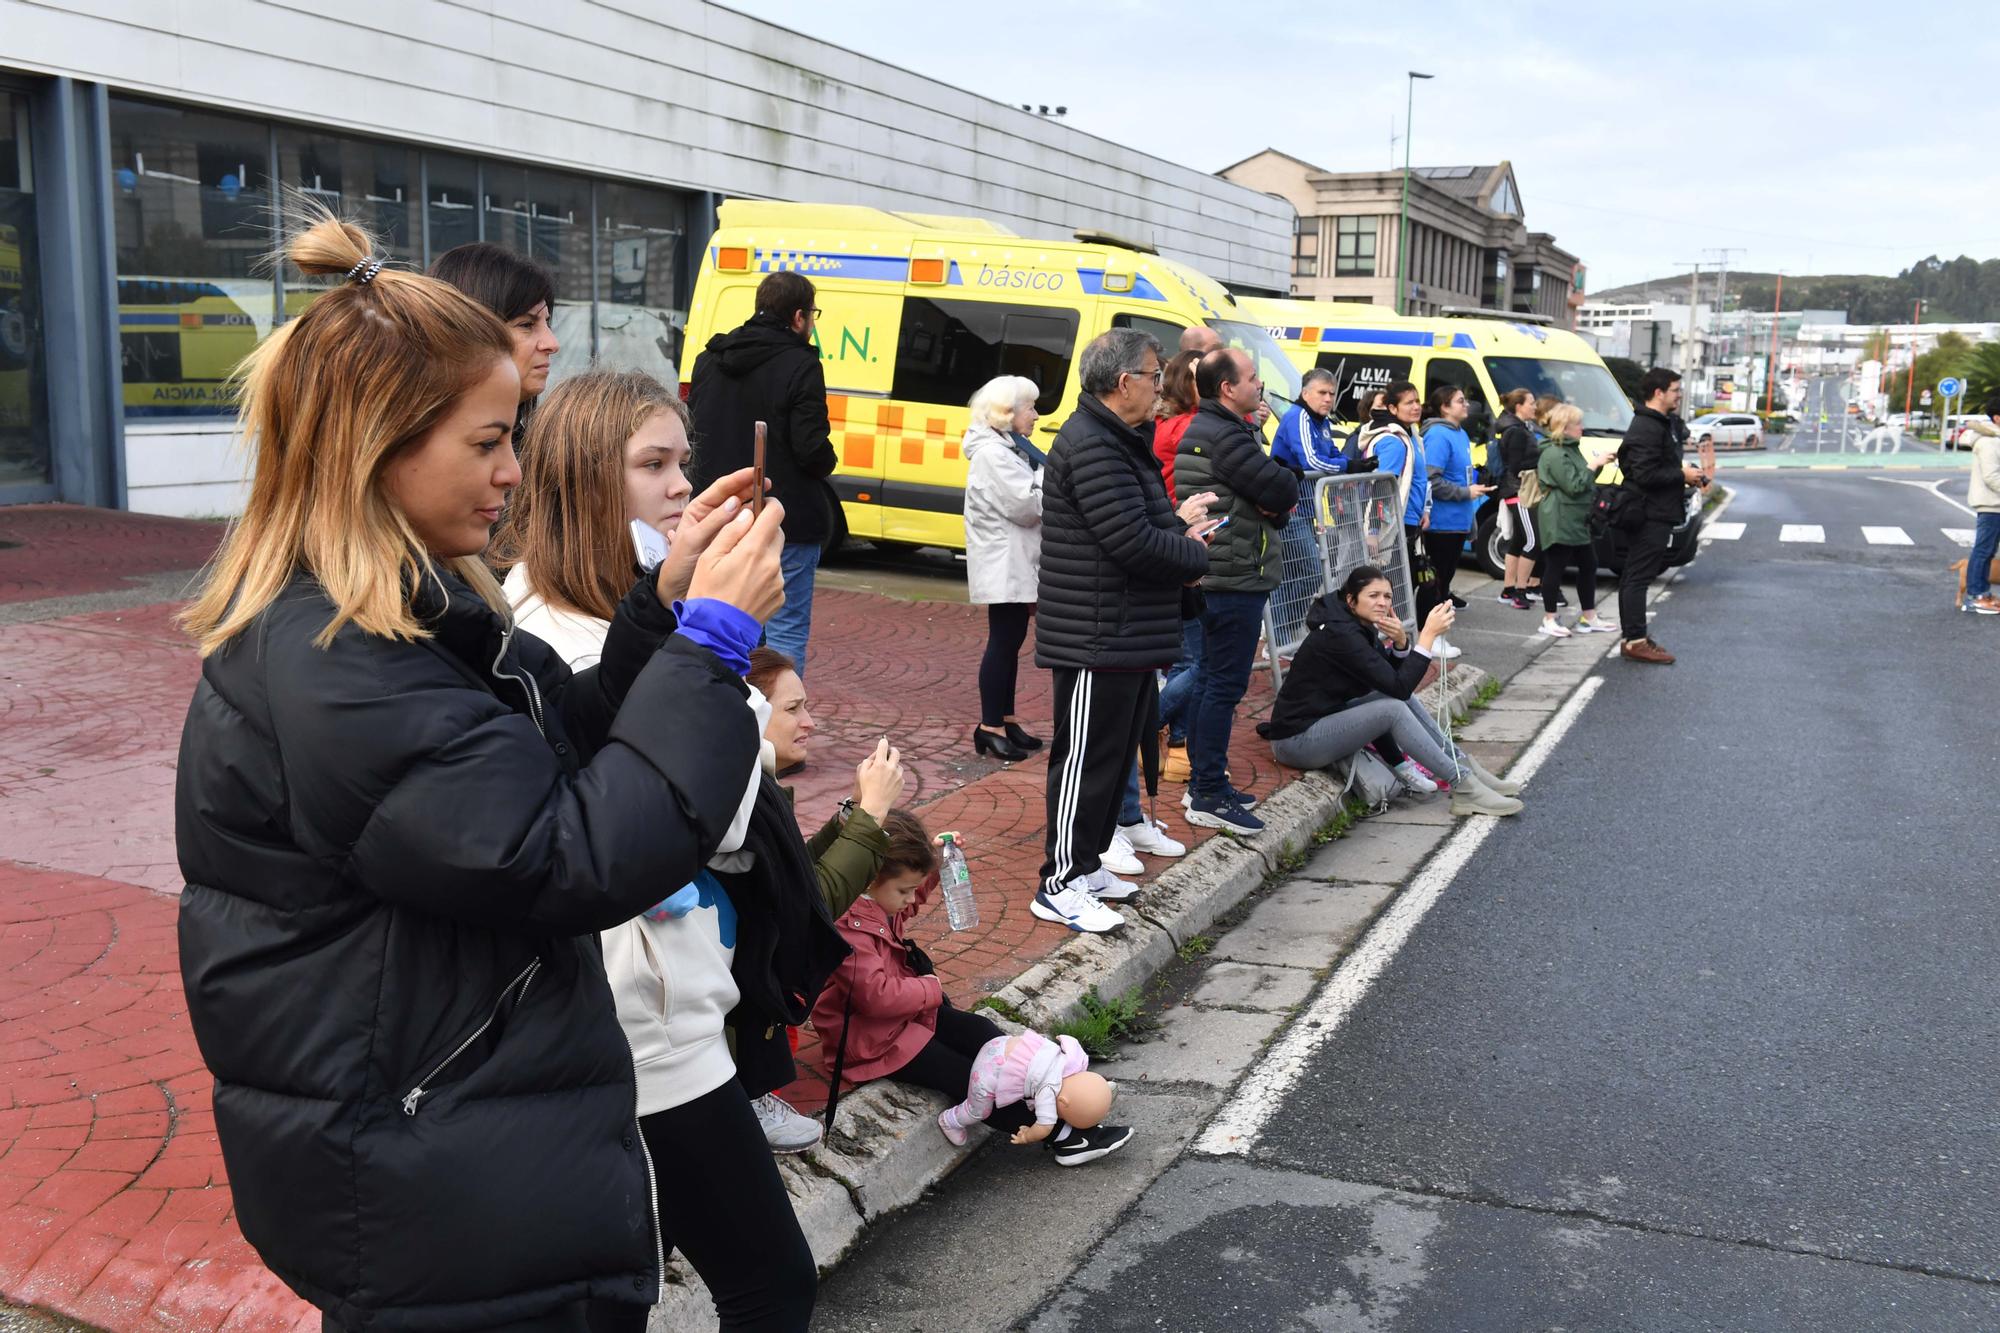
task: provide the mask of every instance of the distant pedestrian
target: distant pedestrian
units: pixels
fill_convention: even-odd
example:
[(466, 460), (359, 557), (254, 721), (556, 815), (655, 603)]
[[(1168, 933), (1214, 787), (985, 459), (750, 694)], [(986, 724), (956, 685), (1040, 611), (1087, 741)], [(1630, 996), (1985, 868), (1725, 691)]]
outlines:
[[(753, 759), (717, 782), (733, 781), (738, 799), (714, 856), (682, 882), (660, 884), (645, 911), (600, 933), (604, 964), (633, 1060), (640, 1131), (651, 1155), (663, 1247), (681, 1250), (702, 1276), (725, 1329), (776, 1318), (801, 1327), (811, 1307), (813, 1264), (770, 1150), (800, 1151), (818, 1140), (818, 1126), (765, 1096), (792, 1078), (789, 1047), (777, 1030), (806, 1016), (771, 1004), (771, 996), (815, 990), (843, 953), (828, 909), (812, 913), (809, 859), (789, 803)], [(695, 498), (683, 470), (689, 451), (687, 411), (676, 393), (640, 372), (588, 371), (565, 380), (547, 395), (534, 417), (523, 480), (494, 546), (518, 628), (542, 639), (579, 672), (601, 662), (615, 630), (609, 599), (634, 566), (628, 524), (636, 519), (672, 542), (661, 579), (676, 598), (701, 554), (730, 520), (729, 501), (748, 497), (748, 474), (733, 474)], [(685, 1188), (690, 1177), (727, 1190), (732, 1206), (719, 1216), (708, 1191)], [(778, 958), (821, 957), (820, 970), (788, 971)], [(783, 1072), (771, 1085), (747, 1089), (740, 1068), (755, 1081), (776, 1062)], [(770, 708), (763, 695), (745, 692), (761, 731)], [(750, 669), (747, 655), (729, 664), (741, 674)], [(747, 1041), (744, 1031), (776, 1037)]]
[[(1464, 609), (1464, 600), (1452, 594), (1452, 583), (1466, 543), (1474, 527), (1481, 502), (1494, 486), (1474, 481), (1470, 438), (1463, 426), (1470, 409), (1462, 389), (1449, 383), (1434, 386), (1426, 408), (1428, 419), (1421, 432), (1429, 485), (1430, 506), (1424, 544), (1435, 574), (1432, 596), (1449, 599), (1455, 608)], [(1419, 605), (1420, 616), (1427, 609)]]
[[(1596, 489), (1594, 470), (1582, 453), (1583, 416), (1580, 409), (1567, 403), (1553, 406), (1544, 425), (1549, 435), (1538, 454), (1537, 475), (1545, 493), (1538, 510), (1542, 544), (1542, 591), (1545, 614), (1538, 633), (1559, 638), (1576, 633), (1612, 632), (1613, 627), (1602, 622), (1596, 614), (1596, 572), (1598, 561), (1590, 527)], [(1558, 595), (1567, 569), (1574, 567), (1581, 611), (1575, 626), (1566, 628), (1557, 621)]]
[(1653, 367), (1642, 376), (1639, 388), (1641, 406), (1636, 410), (1618, 451), (1629, 513), (1623, 516), (1629, 536), (1624, 556), (1619, 595), (1621, 654), (1626, 660), (1668, 665), (1676, 659), (1648, 635), (1646, 599), (1651, 582), (1665, 570), (1672, 531), (1684, 522), (1687, 488), (1705, 484), (1701, 470), (1683, 460), (1688, 428), (1678, 414), (1681, 400), (1681, 375), (1663, 367)]
[(1227, 757), (1235, 710), (1247, 691), (1268, 597), (1279, 582), (1279, 536), (1299, 498), (1298, 478), (1264, 451), (1263, 441), (1247, 420), (1264, 393), (1254, 359), (1241, 350), (1224, 348), (1205, 355), (1196, 370), (1201, 403), (1179, 446), (1176, 475), (1183, 489), (1212, 491), (1221, 526), (1211, 537), (1207, 571), (1203, 579), (1201, 690), (1190, 715), (1188, 749), (1192, 772), (1187, 797), (1189, 823), (1249, 835), (1264, 827), (1251, 811), (1257, 799), (1227, 782)]
[(831, 494), (824, 482), (838, 462), (831, 440), (824, 376), (814, 334), (818, 313), (814, 286), (804, 275), (790, 271), (770, 274), (757, 286), (754, 315), (733, 332), (715, 335), (695, 362), (688, 400), (698, 430), (694, 467), (697, 486), (752, 464), (755, 421), (768, 423), (766, 471), (770, 495), (785, 505), (785, 604), (766, 628), (766, 641), (806, 670), (815, 577), (823, 549), (832, 532)]
[(1535, 509), (1519, 500), (1520, 477), (1535, 472), (1541, 446), (1536, 430), (1537, 408), (1533, 395), (1525, 388), (1514, 388), (1501, 396), (1502, 411), (1495, 424), (1499, 466), (1495, 471), (1499, 509), (1498, 518), (1504, 545), (1503, 585), (1498, 600), (1520, 609), (1529, 609), (1542, 547), (1537, 538)]
[(556, 303), (555, 279), (544, 265), (492, 243), (476, 242), (450, 248), (433, 261), (429, 275), (460, 290), (493, 312), (506, 325), (513, 346), (512, 357), (520, 377), (520, 405), (515, 428), (517, 449), (536, 401), (549, 385), (554, 359), (562, 347), (553, 326)]
[(1438, 788), (1411, 760), (1452, 785), (1452, 812), (1456, 815), (1507, 815), (1520, 812), (1519, 785), (1493, 775), (1453, 744), (1415, 696), (1442, 636), (1452, 626), (1456, 612), (1444, 601), (1431, 607), (1413, 644), (1396, 611), (1389, 577), (1381, 569), (1363, 565), (1350, 572), (1339, 589), (1316, 600), (1308, 614), (1309, 632), (1285, 677), (1270, 718), (1259, 730), (1271, 741), (1273, 757), (1292, 768), (1323, 770), (1386, 738), (1403, 757), (1394, 770), (1404, 790), (1418, 795)]
[(1991, 593), (1991, 569), (1996, 550), (2000, 550), (2000, 395), (1993, 396), (1982, 405), (1982, 416), (1970, 419), (1965, 428), (1971, 439), (1972, 460), (1967, 501), (1976, 514), (1974, 540), (1967, 564), (1965, 593), (1960, 610), (1980, 614), (2000, 614), (2000, 602)]
[(1125, 919), (1099, 900), (1109, 893), (1128, 894), (1100, 873), (1099, 852), (1112, 841), (1132, 760), (1158, 708), (1154, 672), (1172, 662), (1181, 645), (1182, 593), (1209, 569), (1209, 551), (1189, 525), (1203, 521), (1210, 495), (1192, 495), (1175, 511), (1152, 453), (1150, 435), (1162, 374), (1158, 343), (1138, 330), (1113, 329), (1090, 341), (1078, 361), (1083, 396), (1056, 436), (1044, 473), (1043, 555), (1036, 623), (1036, 663), (1054, 673), (1055, 731), (1049, 750), (1045, 854), (1032, 911), (1039, 918), (1093, 933), (1117, 929)]
[[(641, 1328), (662, 1284), (652, 1168), (636, 1123), (631, 1065), (596, 938), (696, 876), (732, 821), (759, 744), (744, 685), (730, 668), (779, 599), (780, 508), (728, 520), (687, 574), (625, 575), (599, 664), (575, 675), (545, 643), (513, 629), (505, 596), (480, 557), (520, 475), (510, 436), (521, 393), (510, 333), (491, 312), (446, 283), (387, 267), (361, 229), (320, 214), (285, 249), (297, 269), (336, 281), (253, 351), (242, 372), (241, 421), (257, 455), (248, 500), (182, 620), (202, 656), (176, 773), (180, 961), (191, 1026), (214, 1079), (213, 1110), (238, 1224), (269, 1268), (324, 1312), (326, 1328), (584, 1329), (586, 1302), (617, 1306)], [(725, 1196), (704, 1152), (667, 1171), (662, 1187), (708, 1202)], [(706, 500), (746, 500), (748, 477), (728, 478)], [(773, 1295), (812, 1304), (810, 1256), (795, 1286)]]
[(968, 470), (964, 494), (967, 586), (971, 603), (987, 607), (987, 643), (978, 672), (981, 718), (972, 735), (975, 752), (1012, 763), (1043, 747), (1042, 739), (1026, 731), (1015, 712), (1019, 656), (1037, 600), (1041, 549), (1043, 453), (1028, 438), (1037, 420), (1039, 387), (1026, 377), (1000, 376), (984, 385), (970, 400), (971, 420), (961, 446)]

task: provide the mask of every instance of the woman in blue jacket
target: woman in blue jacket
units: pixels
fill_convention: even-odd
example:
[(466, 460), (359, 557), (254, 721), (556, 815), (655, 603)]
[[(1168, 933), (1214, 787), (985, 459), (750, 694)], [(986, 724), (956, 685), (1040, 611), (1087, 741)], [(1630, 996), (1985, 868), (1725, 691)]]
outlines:
[(1451, 584), (1465, 543), (1474, 526), (1479, 503), (1494, 487), (1473, 482), (1470, 438), (1463, 428), (1469, 406), (1460, 387), (1446, 383), (1433, 386), (1426, 405), (1422, 444), (1429, 485), (1430, 513), (1423, 544), (1436, 574), (1431, 595), (1438, 600), (1449, 598), (1455, 607), (1462, 608), (1465, 602), (1451, 594)]

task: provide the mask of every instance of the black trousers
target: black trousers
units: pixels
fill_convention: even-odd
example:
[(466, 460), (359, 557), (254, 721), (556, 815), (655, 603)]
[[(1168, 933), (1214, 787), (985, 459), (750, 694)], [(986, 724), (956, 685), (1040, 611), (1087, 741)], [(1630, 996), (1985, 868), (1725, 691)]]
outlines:
[[(816, 1267), (769, 1147), (741, 1085), (733, 1079), (695, 1101), (642, 1117), (639, 1123), (652, 1163), (664, 1252), (680, 1249), (700, 1275), (716, 1304), (720, 1330), (795, 1333), (807, 1329), (816, 1296)], [(594, 1303), (590, 1310), (589, 1333), (644, 1333), (649, 1307)]]
[(1427, 530), (1424, 534), (1424, 546), (1435, 571), (1436, 599), (1441, 601), (1450, 595), (1452, 582), (1460, 562), (1467, 534), (1463, 532), (1447, 533)]
[[(954, 1098), (954, 1105), (966, 1097), (974, 1058), (986, 1043), (1004, 1034), (998, 1026), (981, 1014), (959, 1010), (946, 1003), (938, 1012), (936, 1034), (909, 1062), (888, 1076), (894, 1080), (937, 1091)], [(1032, 1102), (1025, 1100), (1005, 1106), (996, 1106), (984, 1123), (994, 1132), (1006, 1134), (1035, 1122)]]
[(1541, 587), (1546, 613), (1553, 615), (1556, 609), (1556, 597), (1560, 589), (1566, 568), (1575, 565), (1580, 609), (1586, 612), (1594, 611), (1596, 603), (1596, 556), (1593, 543), (1586, 542), (1580, 545), (1551, 544), (1544, 547), (1540, 558), (1543, 577)]
[(988, 638), (978, 671), (982, 724), (998, 728), (1015, 712), (1017, 677), (1020, 651), (1025, 641), (1034, 607), (1034, 603), (1000, 603), (987, 605)]
[(1072, 879), (1098, 870), (1100, 854), (1115, 832), (1129, 772), (1148, 719), (1157, 705), (1157, 687), (1153, 671), (1102, 671), (1054, 668), (1055, 728), (1049, 751), (1046, 797), (1045, 860), (1040, 870), (1039, 887), (1053, 894)]
[(1646, 600), (1649, 584), (1665, 570), (1672, 524), (1648, 518), (1632, 536), (1625, 554), (1619, 590), (1619, 608), (1622, 639), (1629, 641), (1647, 638)]

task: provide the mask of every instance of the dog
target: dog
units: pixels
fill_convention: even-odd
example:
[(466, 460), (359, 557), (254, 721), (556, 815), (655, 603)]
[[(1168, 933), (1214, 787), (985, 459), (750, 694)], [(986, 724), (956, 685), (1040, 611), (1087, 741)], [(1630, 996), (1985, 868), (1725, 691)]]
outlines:
[[(1948, 567), (1957, 573), (1957, 592), (1954, 605), (1961, 605), (1966, 600), (1967, 576), (1970, 561), (1969, 557), (1955, 562)], [(1992, 584), (2000, 584), (2000, 557), (1992, 561), (1990, 569), (1990, 579)]]

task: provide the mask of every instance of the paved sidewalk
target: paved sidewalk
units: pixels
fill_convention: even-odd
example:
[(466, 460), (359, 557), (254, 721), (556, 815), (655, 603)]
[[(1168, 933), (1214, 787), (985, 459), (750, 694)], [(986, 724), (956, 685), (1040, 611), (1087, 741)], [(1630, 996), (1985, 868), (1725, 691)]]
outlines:
[[(173, 626), (171, 597), (219, 539), (219, 525), (47, 506), (0, 510), (0, 927), (0, 1300), (42, 1306), (107, 1329), (316, 1329), (317, 1317), (262, 1267), (236, 1230), (209, 1107), (209, 1079), (187, 1027), (173, 939), (178, 888), (170, 806), (179, 729), (199, 663)], [(1045, 763), (1038, 757), (1011, 769), (971, 755), (984, 613), (961, 603), (900, 600), (828, 588), (818, 594), (809, 682), (818, 729), (812, 764), (796, 783), (800, 814), (809, 831), (852, 786), (852, 767), (885, 733), (901, 746), (913, 779), (905, 798), (933, 828), (964, 832), (982, 919), (976, 931), (948, 933), (938, 908), (917, 921), (953, 1001), (967, 1005), (998, 988), (1071, 937), (1026, 911), (1040, 850)], [(1266, 796), (1293, 776), (1273, 763), (1251, 726), (1268, 705), (1268, 677), (1260, 673), (1236, 733), (1230, 767), (1236, 783)], [(1021, 703), (1030, 728), (1049, 734), (1047, 678), (1024, 660)], [(1166, 786), (1158, 810), (1183, 842), (1206, 840), (1180, 820), (1179, 787)], [(810, 1071), (791, 1094), (807, 1110), (824, 1100), (823, 1080)], [(800, 1065), (816, 1069), (808, 1034)]]

